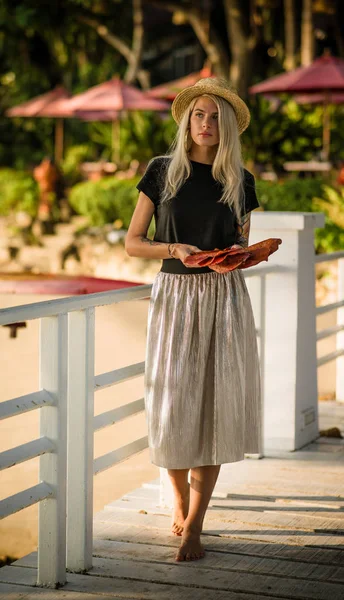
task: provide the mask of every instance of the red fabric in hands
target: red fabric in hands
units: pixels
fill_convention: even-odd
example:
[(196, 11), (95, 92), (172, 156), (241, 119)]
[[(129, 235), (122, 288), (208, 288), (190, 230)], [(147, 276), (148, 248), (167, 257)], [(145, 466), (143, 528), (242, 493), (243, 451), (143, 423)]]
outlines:
[(185, 266), (200, 266), (198, 267), (208, 266), (213, 270), (220, 273), (230, 271), (239, 268), (247, 268), (255, 265), (264, 260), (267, 261), (269, 256), (277, 250), (282, 241), (280, 238), (270, 238), (245, 248), (234, 248), (230, 247), (222, 250), (218, 249), (198, 252), (187, 257), (185, 260)]

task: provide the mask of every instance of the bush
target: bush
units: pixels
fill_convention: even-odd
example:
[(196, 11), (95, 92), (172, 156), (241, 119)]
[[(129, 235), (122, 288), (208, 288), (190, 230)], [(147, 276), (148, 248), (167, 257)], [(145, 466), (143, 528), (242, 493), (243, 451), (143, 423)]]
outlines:
[(322, 195), (322, 188), (324, 181), (321, 177), (312, 179), (291, 179), (283, 181), (274, 182), (257, 180), (256, 187), (258, 200), (264, 210), (273, 211), (291, 211), (310, 212), (314, 211), (313, 202), (313, 198)]
[(78, 144), (80, 145), (75, 145), (68, 148), (65, 153), (65, 156), (61, 164), (62, 170), (65, 180), (69, 185), (73, 185), (80, 181), (81, 177), (80, 166), (83, 162), (96, 159), (96, 154), (93, 149), (90, 149), (90, 144)]
[(24, 171), (17, 171), (13, 169), (6, 168), (0, 170), (0, 214), (5, 216), (8, 215), (13, 211), (23, 211), (28, 213), (31, 217), (35, 217), (37, 213), (39, 200), (39, 192), (37, 184), (32, 176), (28, 173)]
[(321, 178), (295, 179), (278, 182), (273, 182), (257, 180), (256, 185), (258, 201), (264, 210), (269, 211), (321, 212), (325, 213), (325, 226), (315, 230), (315, 247), (317, 253), (338, 251), (344, 248), (344, 191), (328, 184)]
[[(132, 215), (136, 206), (138, 195), (136, 185), (142, 176), (135, 176), (134, 178), (128, 179), (117, 179), (113, 177), (104, 178), (98, 181), (90, 181), (77, 184), (70, 190), (69, 201), (73, 209), (80, 214), (89, 217), (89, 224), (95, 226), (101, 226), (118, 220), (122, 221), (122, 225), (123, 229), (128, 229)], [(153, 230), (151, 225), (149, 232), (150, 235)]]

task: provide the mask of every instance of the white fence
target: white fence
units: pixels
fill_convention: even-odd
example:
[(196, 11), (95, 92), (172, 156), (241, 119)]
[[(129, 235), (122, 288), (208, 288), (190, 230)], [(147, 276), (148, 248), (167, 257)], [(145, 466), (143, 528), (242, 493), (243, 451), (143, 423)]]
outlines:
[[(38, 585), (53, 586), (64, 584), (66, 577), (66, 570), (80, 572), (92, 567), (93, 476), (149, 446), (146, 436), (93, 460), (93, 436), (95, 431), (113, 424), (129, 416), (144, 410), (144, 398), (139, 399), (94, 417), (94, 392), (144, 374), (144, 362), (129, 365), (124, 368), (94, 376), (94, 319), (95, 307), (150, 297), (151, 285), (143, 285), (114, 291), (42, 302), (0, 310), (0, 326), (33, 319), (40, 319), (39, 391), (0, 403), (0, 419), (8, 418), (33, 410), (40, 409), (40, 438), (0, 454), (0, 470), (40, 456), (39, 484), (0, 501), (0, 517), (4, 518), (39, 501)], [(270, 266), (260, 269), (256, 268), (246, 272), (245, 277), (250, 278), (260, 276), (263, 283), (270, 273), (275, 273), (278, 267)], [(262, 316), (264, 311), (264, 293), (260, 309)], [(257, 331), (259, 338), (263, 332)]]
[[(39, 391), (0, 403), (0, 419), (7, 418), (40, 408), (40, 438), (0, 454), (0, 469), (7, 468), (35, 457), (40, 457), (40, 483), (0, 502), (0, 517), (6, 517), (39, 501), (38, 585), (53, 587), (65, 583), (67, 570), (81, 572), (92, 567), (93, 475), (148, 447), (147, 436), (93, 460), (93, 433), (144, 409), (143, 398), (94, 417), (94, 392), (144, 374), (144, 362), (94, 376), (94, 315), (96, 307), (150, 297), (151, 285), (44, 302), (0, 310), (0, 325), (40, 318), (40, 374)], [(264, 444), (271, 439), (270, 428), (276, 429), (274, 413), (291, 432), (287, 441), (291, 450), (318, 437), (316, 413), (317, 395), (313, 392), (317, 366), (316, 353), (315, 313), (337, 308), (339, 324), (333, 330), (320, 332), (318, 338), (333, 334), (344, 336), (344, 301), (343, 252), (315, 258), (315, 261), (340, 259), (339, 301), (321, 309), (315, 307), (313, 228), (318, 223), (313, 214), (287, 214), (285, 221), (279, 212), (260, 216), (256, 213), (253, 220), (253, 242), (266, 237), (283, 237), (282, 250), (273, 255), (265, 267), (256, 267), (243, 272), (249, 287), (257, 325), (264, 401)], [(301, 331), (302, 351), (306, 356), (306, 363), (294, 359), (300, 351), (300, 323), (308, 328)], [(343, 360), (344, 348), (339, 349), (325, 360)], [(299, 411), (305, 417), (301, 425), (297, 417)], [(343, 378), (338, 384), (338, 390), (343, 391)], [(281, 369), (281, 356), (288, 359)], [(307, 310), (308, 320), (302, 317)], [(275, 407), (275, 413), (266, 408)], [(304, 406), (303, 394), (307, 396)], [(279, 393), (276, 397), (276, 383)]]
[(317, 332), (317, 339), (318, 341), (331, 336), (336, 335), (336, 350), (318, 359), (317, 362), (318, 367), (336, 359), (336, 399), (340, 401), (344, 401), (344, 251), (340, 251), (323, 255), (319, 255), (315, 256), (315, 263), (334, 261), (338, 260), (338, 268), (337, 275), (338, 279), (337, 288), (337, 302), (332, 303), (322, 306), (316, 308), (316, 314), (318, 315), (335, 310), (337, 313), (337, 322), (335, 326)]
[(40, 408), (40, 438), (0, 454), (0, 469), (4, 469), (36, 457), (40, 457), (39, 484), (0, 501), (0, 518), (6, 517), (39, 501), (38, 585), (53, 586), (64, 583), (66, 579), (66, 565), (70, 571), (85, 571), (92, 566), (93, 476), (147, 447), (148, 443), (146, 436), (105, 455), (93, 460), (93, 435), (95, 431), (119, 421), (128, 416), (144, 410), (143, 398), (94, 417), (94, 392), (143, 374), (144, 362), (94, 376), (94, 317), (95, 307), (113, 304), (125, 301), (150, 297), (151, 284), (115, 291), (43, 302), (0, 310), (0, 325), (40, 318), (39, 391), (0, 403), (0, 418), (4, 419)]

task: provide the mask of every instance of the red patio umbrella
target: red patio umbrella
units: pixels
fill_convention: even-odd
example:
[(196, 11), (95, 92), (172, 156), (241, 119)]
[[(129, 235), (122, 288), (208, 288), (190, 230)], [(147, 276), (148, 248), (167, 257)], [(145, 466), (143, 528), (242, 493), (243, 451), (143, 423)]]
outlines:
[(194, 72), (184, 77), (154, 87), (147, 91), (147, 94), (152, 97), (157, 98), (173, 101), (178, 92), (179, 92), (185, 88), (195, 84), (199, 79), (213, 76), (209, 68), (205, 67), (200, 71)]
[[(125, 112), (130, 111), (166, 111), (170, 109), (170, 104), (164, 101), (149, 97), (146, 93), (131, 85), (122, 82), (119, 77), (115, 77), (104, 83), (95, 86), (84, 92), (74, 96), (70, 99), (61, 101), (59, 108), (62, 115), (67, 115), (80, 118), (87, 120), (104, 121), (112, 121), (113, 125), (113, 148), (115, 148), (115, 142), (117, 137), (117, 158), (119, 158), (119, 124), (121, 115)], [(118, 130), (115, 129), (117, 124)]]
[(57, 163), (62, 159), (63, 149), (63, 121), (62, 117), (71, 115), (61, 114), (59, 107), (59, 103), (63, 100), (69, 99), (70, 95), (66, 89), (62, 86), (59, 86), (51, 91), (33, 98), (30, 100), (8, 109), (5, 114), (10, 117), (24, 117), (28, 118), (33, 117), (58, 117), (55, 128), (55, 159)]
[(337, 94), (344, 91), (344, 60), (327, 55), (325, 55), (315, 60), (311, 65), (304, 67), (300, 67), (292, 71), (271, 78), (263, 82), (253, 86), (249, 89), (250, 93), (276, 94), (285, 93), (290, 93), (296, 95), (304, 94), (311, 95), (321, 95), (321, 101), (323, 104), (323, 148), (325, 161), (328, 159), (330, 148), (330, 121), (328, 108), (334, 93)]

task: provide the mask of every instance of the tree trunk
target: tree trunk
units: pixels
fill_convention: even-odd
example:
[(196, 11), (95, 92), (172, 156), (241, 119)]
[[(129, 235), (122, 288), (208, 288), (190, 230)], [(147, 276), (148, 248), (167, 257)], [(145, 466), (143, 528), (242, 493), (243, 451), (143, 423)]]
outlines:
[(182, 4), (176, 4), (173, 2), (169, 2), (154, 0), (149, 0), (149, 3), (169, 12), (177, 12), (183, 16), (184, 22), (189, 22), (194, 32), (205, 52), (209, 63), (209, 67), (215, 75), (226, 77), (228, 73), (229, 63), (228, 54), (221, 41), (220, 38), (214, 30), (210, 31), (209, 21), (198, 7), (196, 3), (192, 5)]
[(312, 4), (312, 0), (303, 0), (302, 16), (301, 31), (301, 66), (307, 66), (311, 64), (313, 60), (314, 52), (314, 44), (313, 21)]
[(284, 19), (285, 41), (285, 53), (284, 68), (288, 71), (294, 70), (296, 66), (295, 47), (295, 9), (294, 0), (284, 0)]
[(142, 0), (133, 0), (133, 35), (131, 60), (128, 64), (127, 70), (123, 79), (128, 83), (132, 83), (136, 80), (138, 72), (140, 68), (142, 56), (144, 31), (143, 24), (143, 19)]
[(143, 36), (144, 32), (143, 27), (142, 0), (133, 0), (133, 41), (131, 49), (123, 40), (113, 33), (95, 17), (79, 16), (78, 20), (93, 28), (104, 41), (114, 48), (126, 59), (128, 66), (124, 79), (128, 83), (133, 83), (137, 78), (144, 90), (150, 88), (150, 83), (149, 74), (141, 68), (141, 62), (143, 43)]
[(257, 41), (256, 32), (253, 33), (250, 24), (245, 22), (246, 15), (241, 0), (224, 0), (224, 6), (226, 17), (228, 35), (232, 59), (229, 73), (231, 82), (237, 90), (239, 94), (245, 98), (248, 92), (248, 86), (251, 78), (252, 66), (252, 55)]

